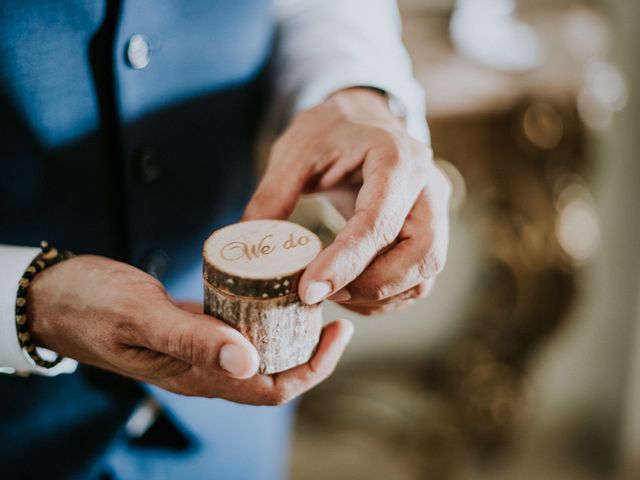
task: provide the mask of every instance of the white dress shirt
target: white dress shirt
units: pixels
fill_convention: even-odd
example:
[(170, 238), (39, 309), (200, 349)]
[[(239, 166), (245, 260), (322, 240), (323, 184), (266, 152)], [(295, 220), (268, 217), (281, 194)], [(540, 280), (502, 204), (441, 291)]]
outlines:
[[(275, 97), (280, 114), (288, 118), (296, 112), (315, 106), (340, 89), (357, 86), (374, 87), (385, 91), (390, 99), (390, 105), (395, 112), (404, 118), (409, 134), (419, 140), (428, 142), (428, 133), (425, 118), (425, 101), (422, 89), (413, 77), (411, 63), (401, 40), (401, 20), (394, 0), (275, 0), (274, 7), (279, 26), (279, 42), (276, 57)], [(53, 369), (38, 367), (20, 347), (16, 334), (15, 321), (15, 302), (18, 282), (28, 265), (39, 252), (37, 248), (0, 245), (0, 372), (36, 373), (46, 375), (73, 372), (78, 364), (74, 360), (66, 359)]]

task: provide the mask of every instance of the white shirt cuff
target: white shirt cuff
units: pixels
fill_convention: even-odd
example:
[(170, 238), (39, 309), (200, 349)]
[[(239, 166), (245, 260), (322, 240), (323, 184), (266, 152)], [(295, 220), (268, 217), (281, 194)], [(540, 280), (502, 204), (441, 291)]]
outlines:
[[(15, 321), (15, 303), (19, 280), (33, 259), (40, 253), (40, 249), (36, 248), (0, 245), (0, 373), (14, 373), (26, 375), (33, 373), (48, 376), (53, 376), (63, 373), (73, 373), (77, 367), (77, 361), (67, 358), (63, 359), (58, 365), (49, 369), (37, 366), (20, 345), (17, 337)], [(45, 357), (48, 350), (40, 349)]]

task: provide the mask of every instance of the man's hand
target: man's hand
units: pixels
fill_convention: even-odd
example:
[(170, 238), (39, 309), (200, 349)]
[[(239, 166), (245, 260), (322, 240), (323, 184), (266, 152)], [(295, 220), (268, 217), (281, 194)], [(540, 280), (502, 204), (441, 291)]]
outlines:
[(337, 321), (325, 327), (315, 356), (306, 364), (276, 375), (257, 375), (258, 355), (251, 343), (237, 331), (220, 320), (194, 311), (193, 305), (182, 309), (170, 299), (161, 284), (154, 278), (131, 266), (101, 257), (91, 256), (77, 256), (47, 269), (35, 276), (28, 293), (28, 320), (36, 345), (49, 348), (62, 355), (182, 394), (222, 398), (236, 402), (261, 405), (282, 404), (319, 383), (331, 373), (351, 336), (353, 328), (349, 322)]
[(273, 146), (267, 170), (244, 214), (244, 219), (285, 218), (291, 213), (301, 193), (322, 191), (342, 200), (342, 206), (337, 205), (349, 220), (332, 245), (323, 251), (306, 270), (299, 284), (300, 297), (307, 303), (312, 304), (328, 297), (359, 313), (368, 314), (382, 312), (405, 306), (428, 293), (435, 277), (444, 266), (448, 241), (448, 211), (451, 188), (447, 178), (434, 164), (431, 149), (410, 137), (401, 123), (388, 109), (385, 97), (374, 90), (357, 88), (339, 91), (319, 106), (297, 115), (290, 126)]

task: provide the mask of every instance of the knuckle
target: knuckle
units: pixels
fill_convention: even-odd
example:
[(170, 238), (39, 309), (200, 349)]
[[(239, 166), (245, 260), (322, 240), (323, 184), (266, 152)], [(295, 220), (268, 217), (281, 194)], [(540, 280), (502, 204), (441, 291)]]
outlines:
[(261, 206), (265, 204), (268, 204), (271, 200), (272, 195), (262, 186), (262, 188), (259, 187), (253, 196), (251, 201), (251, 205)]
[(167, 348), (170, 355), (181, 358), (188, 359), (190, 363), (200, 365), (205, 364), (208, 354), (204, 342), (199, 341), (198, 336), (191, 330), (179, 327), (171, 330), (168, 336), (168, 343)]
[[(336, 268), (332, 273), (335, 276), (340, 276), (338, 271), (345, 272), (359, 272), (363, 265), (369, 264), (370, 259), (376, 252), (372, 242), (361, 243), (356, 237), (346, 237), (340, 234), (332, 244), (341, 252), (339, 263), (339, 269)], [(350, 282), (354, 278), (349, 278)]]
[(360, 288), (360, 295), (364, 300), (374, 302), (378, 302), (383, 300), (388, 297), (388, 288), (384, 285), (376, 284), (372, 284)]
[(418, 285), (399, 295), (398, 296), (395, 300), (397, 301), (393, 303), (397, 303), (405, 301), (409, 301), (417, 299), (419, 296), (419, 285)]
[(269, 210), (269, 216), (274, 216), (278, 218), (282, 217), (286, 217), (290, 214), (288, 207), (280, 202), (277, 202), (276, 199), (272, 193), (263, 190), (256, 192), (251, 202), (251, 206), (259, 210), (267, 206)]
[(429, 261), (428, 257), (424, 257), (422, 258), (421, 258), (417, 265), (417, 267), (420, 278), (425, 279), (429, 278), (430, 276), (430, 268)]
[(319, 362), (319, 364), (314, 366), (311, 372), (304, 378), (304, 382), (306, 386), (305, 390), (326, 380), (334, 371), (337, 365), (338, 359), (330, 361)]
[(392, 215), (383, 211), (376, 214), (372, 225), (371, 234), (372, 239), (375, 245), (375, 249), (376, 251), (391, 244), (396, 238), (401, 227), (400, 222)]
[(435, 276), (441, 272), (444, 267), (445, 261), (444, 256), (435, 251), (431, 250), (418, 262), (417, 267), (419, 274), (422, 279), (428, 279)]

